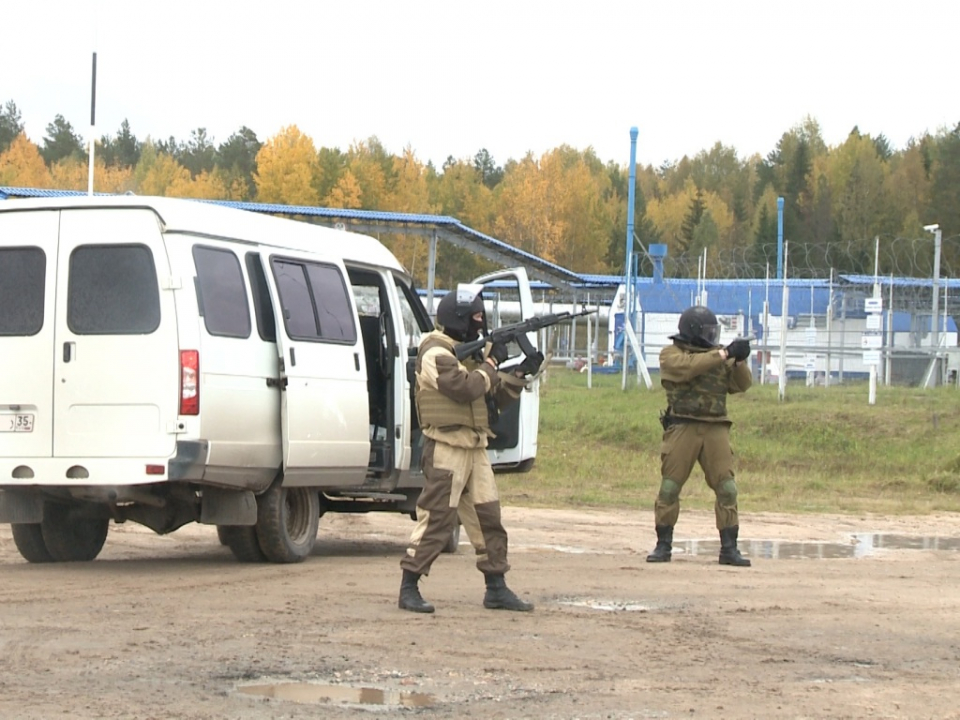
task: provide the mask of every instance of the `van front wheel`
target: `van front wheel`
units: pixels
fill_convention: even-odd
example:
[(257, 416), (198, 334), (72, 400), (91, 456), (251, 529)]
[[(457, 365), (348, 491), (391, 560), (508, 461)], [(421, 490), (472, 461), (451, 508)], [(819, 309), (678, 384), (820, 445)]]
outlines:
[(260, 546), (267, 559), (276, 563), (293, 563), (303, 561), (311, 552), (315, 544), (318, 530), (320, 511), (320, 500), (317, 490), (296, 487), (288, 488), (276, 483), (258, 498), (258, 517), (256, 530)]

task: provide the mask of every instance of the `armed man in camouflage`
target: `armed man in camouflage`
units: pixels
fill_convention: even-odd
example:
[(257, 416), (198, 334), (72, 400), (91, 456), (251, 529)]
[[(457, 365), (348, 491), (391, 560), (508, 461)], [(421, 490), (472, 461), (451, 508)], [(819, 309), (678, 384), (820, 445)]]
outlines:
[(508, 537), (501, 520), (501, 507), (493, 470), (486, 451), (488, 439), (495, 436), (491, 428), (491, 404), (499, 410), (516, 401), (531, 377), (538, 373), (545, 359), (539, 351), (525, 357), (520, 364), (499, 372), (499, 365), (509, 358), (507, 345), (493, 342), (481, 363), (473, 359), (457, 360), (456, 349), (460, 343), (472, 341), (487, 333), (481, 285), (461, 284), (438, 303), (435, 330), (421, 339), (416, 362), (416, 407), (426, 441), (422, 458), (424, 486), (417, 503), (417, 524), (401, 562), (402, 574), (398, 608), (419, 613), (434, 613), (434, 606), (423, 599), (417, 583), (428, 572), (450, 536), (459, 515), (477, 555), (476, 566), (485, 576), (486, 591), (483, 600), (484, 608), (531, 612), (534, 605), (521, 599), (506, 585), (505, 574), (508, 570)]
[(751, 566), (750, 560), (742, 556), (737, 547), (739, 526), (737, 496), (734, 468), (735, 458), (729, 440), (731, 421), (727, 416), (726, 395), (745, 391), (752, 385), (752, 375), (745, 361), (750, 355), (749, 340), (737, 339), (725, 347), (718, 347), (720, 329), (715, 314), (706, 307), (694, 306), (684, 311), (679, 319), (678, 334), (671, 337), (674, 343), (660, 352), (661, 383), (666, 391), (668, 406), (661, 419), (664, 429), (661, 457), (661, 483), (655, 506), (656, 548), (646, 558), (647, 562), (670, 562), (674, 528), (679, 516), (681, 490), (691, 473), (695, 462), (699, 462), (707, 483), (716, 494), (715, 515), (721, 542), (719, 564), (741, 567)]

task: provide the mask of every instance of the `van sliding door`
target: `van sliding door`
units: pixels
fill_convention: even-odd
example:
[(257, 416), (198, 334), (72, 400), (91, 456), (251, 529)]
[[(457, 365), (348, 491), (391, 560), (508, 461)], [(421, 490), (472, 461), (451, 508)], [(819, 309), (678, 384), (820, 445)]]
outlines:
[(338, 487), (363, 484), (370, 454), (366, 367), (356, 321), (357, 313), (342, 264), (319, 260), (307, 254), (261, 247), (260, 251), (277, 321), (277, 345), (280, 359), (281, 413), (285, 485)]

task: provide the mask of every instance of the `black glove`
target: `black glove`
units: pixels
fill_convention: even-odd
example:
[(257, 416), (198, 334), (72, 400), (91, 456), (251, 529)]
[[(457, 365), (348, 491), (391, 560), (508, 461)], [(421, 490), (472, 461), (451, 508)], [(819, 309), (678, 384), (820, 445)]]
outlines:
[(524, 376), (536, 374), (540, 369), (545, 358), (541, 352), (537, 351), (530, 355), (529, 353), (520, 364), (513, 368), (516, 373)]
[(751, 352), (750, 344), (749, 340), (743, 339), (736, 339), (725, 348), (728, 356), (738, 361), (744, 361), (750, 356)]
[(493, 342), (487, 355), (494, 360), (498, 366), (508, 359), (509, 353), (507, 345), (501, 342)]

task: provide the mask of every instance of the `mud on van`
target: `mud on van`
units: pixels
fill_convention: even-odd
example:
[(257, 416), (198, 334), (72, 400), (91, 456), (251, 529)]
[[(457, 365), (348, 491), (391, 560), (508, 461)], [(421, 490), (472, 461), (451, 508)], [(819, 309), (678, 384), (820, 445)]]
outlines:
[[(408, 275), (386, 247), (370, 237), (203, 202), (162, 198), (97, 196), (2, 201), (0, 209), (0, 522), (11, 523), (16, 548), (30, 562), (90, 561), (100, 553), (111, 522), (137, 522), (163, 535), (192, 522), (217, 525), (219, 538), (242, 561), (297, 562), (311, 553), (323, 513), (389, 511), (413, 515), (422, 483), (418, 457), (421, 439), (412, 405), (410, 362), (420, 338), (432, 325)], [(490, 451), (495, 468), (526, 470), (536, 454), (538, 398), (536, 382), (500, 423)], [(534, 311), (526, 272), (517, 268), (475, 280), (514, 284), (523, 318)]]

